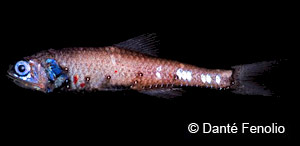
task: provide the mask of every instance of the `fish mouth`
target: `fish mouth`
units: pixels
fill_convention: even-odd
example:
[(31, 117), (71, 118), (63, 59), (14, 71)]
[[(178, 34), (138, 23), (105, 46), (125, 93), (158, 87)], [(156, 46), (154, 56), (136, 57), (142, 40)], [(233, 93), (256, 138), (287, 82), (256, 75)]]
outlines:
[(31, 82), (24, 80), (21, 79), (17, 76), (16, 75), (14, 71), (13, 72), (12, 67), (11, 65), (8, 71), (7, 70), (7, 75), (5, 75), (17, 85), (17, 86), (28, 89), (41, 91), (44, 92), (46, 92), (47, 91), (45, 87), (46, 86), (42, 84), (42, 83), (38, 81), (39, 82)]
[(30, 88), (31, 84), (32, 83), (29, 83), (16, 77), (15, 75), (14, 77), (14, 74), (8, 71), (7, 77), (11, 80), (17, 85), (21, 87), (28, 88)]
[(7, 75), (5, 75), (17, 85), (24, 88), (31, 89), (32, 89), (33, 85), (32, 83), (28, 82), (18, 78), (18, 77), (15, 76), (12, 70), (13, 66), (10, 66), (8, 72), (7, 70)]
[(8, 70), (7, 71), (7, 75), (6, 76), (13, 81), (14, 81), (14, 82), (18, 80), (18, 79), (15, 75), (14, 77), (14, 73), (12, 73), (12, 69), (13, 67), (14, 66), (10, 65)]

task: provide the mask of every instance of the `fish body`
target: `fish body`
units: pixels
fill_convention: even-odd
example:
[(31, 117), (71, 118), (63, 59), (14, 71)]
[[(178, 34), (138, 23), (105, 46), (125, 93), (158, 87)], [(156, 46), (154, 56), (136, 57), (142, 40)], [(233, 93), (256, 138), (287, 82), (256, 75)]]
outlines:
[(140, 90), (146, 88), (150, 88), (170, 86), (198, 86), (218, 88), (225, 88), (230, 86), (232, 71), (230, 70), (212, 70), (201, 68), (191, 65), (185, 64), (175, 61), (157, 58), (149, 56), (129, 50), (124, 49), (112, 46), (108, 47), (98, 48), (71, 48), (60, 50), (51, 50), (37, 54), (35, 58), (40, 62), (49, 58), (53, 58), (60, 65), (62, 69), (67, 70), (67, 73), (70, 78), (70, 89), (79, 90), (83, 89), (88, 90), (104, 90), (110, 86), (132, 86), (133, 89)]
[[(247, 66), (238, 66), (232, 69), (225, 70), (219, 69), (207, 69), (175, 61), (159, 58), (155, 55), (152, 42), (155, 42), (153, 38), (153, 34), (140, 36), (112, 46), (93, 48), (84, 47), (76, 48), (67, 48), (59, 50), (52, 49), (40, 52), (34, 55), (24, 58), (25, 60), (20, 61), (8, 71), (10, 77), (20, 86), (46, 92), (52, 92), (57, 88), (61, 88), (70, 91), (74, 90), (78, 91), (83, 90), (89, 91), (94, 90), (116, 90), (120, 87), (127, 89), (136, 90), (143, 93), (156, 96), (164, 95), (179, 95), (173, 93), (183, 86), (209, 87), (216, 89), (230, 89), (228, 88), (240, 89), (240, 86), (234, 84), (239, 83), (242, 71), (249, 69)], [(21, 75), (16, 73), (25, 70), (29, 67), (27, 75)], [(262, 68), (257, 65), (254, 68)]]

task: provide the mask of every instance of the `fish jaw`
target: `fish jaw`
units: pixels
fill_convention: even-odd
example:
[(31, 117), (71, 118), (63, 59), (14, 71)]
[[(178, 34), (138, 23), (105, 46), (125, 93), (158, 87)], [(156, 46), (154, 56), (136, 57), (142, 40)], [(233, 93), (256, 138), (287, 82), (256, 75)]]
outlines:
[(24, 77), (22, 77), (18, 75), (13, 71), (13, 67), (12, 65), (10, 66), (8, 71), (6, 72), (8, 73), (7, 76), (11, 79), (12, 79), (15, 84), (23, 88), (31, 89), (34, 90), (41, 91), (46, 93), (48, 91), (47, 86), (48, 80), (44, 67), (39, 63), (35, 60), (30, 60), (28, 61), (31, 67), (30, 73)]

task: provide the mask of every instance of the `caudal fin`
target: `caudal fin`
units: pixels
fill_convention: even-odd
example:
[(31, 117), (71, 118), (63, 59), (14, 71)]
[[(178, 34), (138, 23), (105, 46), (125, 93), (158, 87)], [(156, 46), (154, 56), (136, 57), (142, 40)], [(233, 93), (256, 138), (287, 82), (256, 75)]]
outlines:
[(234, 83), (232, 86), (233, 92), (238, 94), (253, 95), (257, 95), (270, 96), (274, 93), (272, 91), (263, 85), (263, 79), (262, 81), (258, 81), (257, 79), (258, 77), (263, 75), (265, 72), (269, 72), (272, 68), (278, 64), (278, 62), (276, 61), (263, 61), (265, 62), (260, 62), (251, 64), (241, 65), (231, 67), (234, 69), (233, 75)]

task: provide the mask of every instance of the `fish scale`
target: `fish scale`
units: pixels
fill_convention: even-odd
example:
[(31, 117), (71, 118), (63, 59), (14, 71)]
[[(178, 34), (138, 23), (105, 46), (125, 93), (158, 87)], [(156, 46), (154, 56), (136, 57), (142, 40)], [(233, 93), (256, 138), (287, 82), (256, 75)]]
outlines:
[[(171, 97), (180, 95), (178, 91), (183, 86), (208, 87), (218, 89), (233, 89), (233, 92), (241, 94), (251, 94), (270, 95), (271, 93), (255, 83), (252, 79), (255, 76), (268, 69), (274, 62), (265, 62), (234, 66), (230, 69), (226, 70), (220, 69), (208, 69), (186, 64), (176, 61), (158, 58), (156, 53), (155, 46), (156, 42), (153, 34), (147, 34), (107, 47), (87, 47), (67, 48), (59, 50), (50, 49), (25, 58), (25, 61), (20, 61), (8, 71), (10, 78), (14, 79), (17, 85), (28, 88), (45, 92), (51, 92), (58, 88), (70, 90), (116, 90), (116, 87), (124, 87), (128, 89), (132, 89), (147, 94), (162, 97)], [(20, 68), (23, 70), (18, 70)]]
[[(170, 84), (176, 86), (186, 85), (193, 86), (200, 86), (218, 88), (224, 88), (230, 86), (230, 79), (232, 72), (231, 70), (210, 70), (190, 65), (168, 60), (156, 58), (128, 50), (116, 47), (106, 47), (102, 48), (73, 48), (51, 51), (51, 53), (55, 56), (54, 58), (63, 68), (68, 67), (68, 75), (71, 80), (71, 85), (72, 89), (84, 89), (89, 90), (96, 89), (100, 90), (106, 88), (106, 86), (132, 86), (133, 89), (139, 90), (143, 87), (154, 87), (157, 85), (164, 85)], [(179, 69), (192, 72), (192, 79), (189, 81), (182, 79), (176, 78), (176, 71)], [(221, 83), (219, 84), (213, 81), (212, 83), (204, 83), (201, 79), (201, 74), (210, 75), (214, 81), (215, 79), (215, 75), (220, 75)], [(79, 85), (82, 83), (86, 83), (85, 77), (90, 77), (90, 81), (88, 82), (89, 88), (84, 88)], [(51, 55), (44, 52), (44, 55), (39, 54), (38, 56), (43, 56), (46, 58)], [(74, 84), (74, 76), (78, 76), (78, 81)], [(140, 71), (144, 76), (140, 77), (137, 75)], [(156, 71), (158, 67), (162, 67), (160, 71)], [(107, 79), (107, 75), (112, 78)], [(159, 72), (160, 77), (156, 76)], [(138, 80), (137, 84), (133, 83)]]

